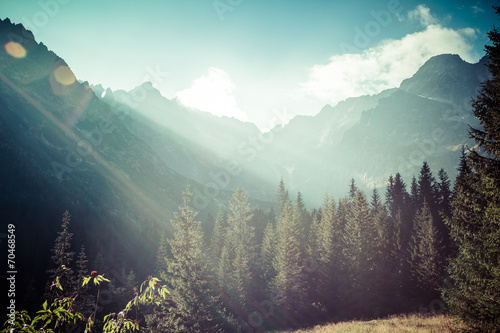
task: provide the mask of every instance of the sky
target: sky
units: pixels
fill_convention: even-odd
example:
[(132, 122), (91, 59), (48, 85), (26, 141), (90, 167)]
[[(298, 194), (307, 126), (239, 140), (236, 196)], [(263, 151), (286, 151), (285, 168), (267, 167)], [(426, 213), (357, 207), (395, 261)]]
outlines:
[(184, 105), (221, 116), (225, 115), (252, 122), (264, 131), (275, 125), (277, 117), (284, 123), (296, 115), (315, 115), (327, 104), (334, 105), (347, 98), (376, 93), (389, 88), (398, 87), (402, 80), (411, 76), (432, 56), (445, 53), (459, 54), (466, 62), (476, 63), (485, 55), (484, 45), (488, 43), (487, 33), (499, 22), (491, 1), (418, 1), (404, 0), (364, 1), (278, 0), (168, 0), (119, 1), (85, 0), (1, 0), (0, 5), (0, 18), (23, 24), (34, 33), (35, 38), (66, 61), (78, 79), (113, 90), (130, 90), (149, 80), (168, 99), (176, 98)]

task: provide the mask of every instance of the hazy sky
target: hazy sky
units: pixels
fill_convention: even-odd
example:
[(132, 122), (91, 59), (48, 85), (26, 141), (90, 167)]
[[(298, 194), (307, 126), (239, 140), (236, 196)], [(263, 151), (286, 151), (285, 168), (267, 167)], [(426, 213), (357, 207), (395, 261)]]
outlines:
[(22, 23), (34, 32), (35, 38), (66, 60), (79, 79), (114, 89), (130, 90), (148, 80), (167, 98), (177, 97), (183, 104), (221, 115), (229, 115), (255, 122), (260, 128), (267, 129), (276, 114), (316, 114), (326, 104), (334, 105), (345, 98), (374, 93), (399, 85), (402, 80), (412, 75), (431, 56), (443, 53), (458, 53), (465, 61), (476, 62), (484, 55), (484, 45), (488, 42), (487, 33), (498, 21), (489, 1), (421, 1), (399, 0), (380, 1), (214, 0), (113, 1), (93, 0), (0, 0), (0, 18), (8, 17), (15, 23)]

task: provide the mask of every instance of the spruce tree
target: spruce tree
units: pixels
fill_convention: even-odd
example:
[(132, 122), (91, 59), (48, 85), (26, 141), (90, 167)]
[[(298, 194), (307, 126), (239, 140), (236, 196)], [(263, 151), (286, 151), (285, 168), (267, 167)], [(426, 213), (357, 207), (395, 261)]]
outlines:
[[(61, 227), (62, 231), (58, 232), (58, 236), (55, 241), (54, 248), (50, 251), (54, 254), (51, 257), (55, 267), (46, 271), (51, 275), (49, 276), (51, 283), (55, 283), (56, 278), (58, 277), (64, 293), (72, 293), (76, 292), (78, 288), (76, 279), (73, 270), (70, 266), (73, 260), (75, 253), (70, 251), (73, 234), (68, 230), (71, 219), (70, 213), (67, 209), (63, 215)], [(46, 298), (52, 299), (54, 295), (51, 293), (47, 293)]]
[[(453, 200), (451, 217), (447, 221), (451, 230), (451, 235), (458, 246), (458, 256), (453, 260), (448, 268), (451, 280), (444, 292), (444, 296), (452, 312), (458, 315), (471, 326), (482, 331), (500, 331), (500, 161), (500, 31), (495, 26), (488, 35), (492, 44), (485, 47), (489, 60), (488, 68), (492, 77), (482, 83), (481, 90), (472, 105), (474, 115), (480, 120), (480, 128), (470, 128), (469, 133), (477, 145), (466, 158), (471, 171), (462, 173), (455, 184), (456, 190)], [(500, 15), (500, 7), (494, 7), (498, 15)]]
[(417, 213), (414, 218), (414, 229), (411, 238), (409, 250), (410, 255), (409, 260), (413, 280), (416, 284), (415, 293), (422, 302), (426, 304), (438, 296), (438, 289), (441, 285), (443, 274), (443, 265), (441, 240), (437, 229), (433, 223), (433, 219), (425, 198), (422, 207)]
[(286, 202), (289, 202), (289, 197), (288, 192), (286, 189), (283, 179), (281, 178), (278, 188), (278, 190), (276, 200), (276, 206), (278, 219), (284, 206)]
[(76, 262), (76, 274), (77, 288), (76, 292), (78, 296), (74, 302), (76, 310), (87, 316), (91, 314), (95, 306), (95, 297), (88, 292), (89, 287), (88, 285), (82, 286), (83, 279), (89, 275), (89, 270), (87, 266), (88, 260), (85, 252), (85, 248), (86, 247), (82, 246), (78, 255)]
[(203, 241), (203, 233), (200, 222), (196, 220), (197, 213), (190, 209), (191, 192), (188, 185), (183, 193), (183, 206), (179, 208), (179, 212), (174, 213), (175, 219), (170, 221), (175, 231), (172, 239), (168, 240), (171, 250), (171, 257), (166, 260), (167, 273), (162, 276), (172, 287), (172, 297), (176, 304), (178, 312), (184, 320), (183, 327), (176, 328), (177, 331), (196, 332), (217, 332), (222, 330), (221, 324), (222, 320), (217, 296), (213, 293), (213, 287), (210, 283), (209, 274)]
[(436, 196), (435, 179), (433, 175), (427, 162), (424, 161), (419, 174), (418, 183), (418, 192), (419, 208), (423, 205), (424, 199), (429, 206), (434, 204), (436, 201)]
[(272, 222), (268, 222), (268, 223), (265, 229), (260, 251), (260, 277), (262, 282), (266, 284), (265, 289), (269, 288), (269, 283), (276, 274), (276, 271), (273, 265), (273, 259), (275, 258), (276, 242), (276, 237), (274, 225)]
[(413, 176), (412, 179), (410, 187), (409, 200), (410, 210), (411, 208), (410, 216), (414, 216), (417, 211), (420, 207), (419, 205), (419, 201), (418, 184), (415, 176)]
[(342, 237), (343, 243), (343, 254), (344, 272), (343, 279), (350, 282), (350, 288), (344, 289), (344, 298), (347, 302), (347, 308), (351, 313), (359, 315), (365, 314), (374, 305), (372, 297), (373, 282), (371, 274), (373, 269), (373, 245), (374, 229), (368, 202), (364, 193), (358, 190), (355, 195), (350, 205), (350, 209)]
[(212, 257), (212, 262), (219, 264), (218, 263), (221, 256), (224, 243), (226, 228), (226, 221), (225, 212), (219, 208), (215, 221), (214, 228), (211, 239), (210, 246), (210, 253)]
[(254, 228), (249, 224), (252, 217), (247, 195), (241, 187), (238, 187), (228, 204), (229, 212), (227, 219), (227, 224), (226, 235), (220, 263), (218, 271), (218, 279), (224, 281), (224, 286), (230, 300), (228, 306), (241, 317), (246, 318), (249, 308), (247, 303), (253, 292), (253, 277), (252, 272), (255, 272), (256, 250)]
[(339, 270), (340, 266), (339, 261), (340, 257), (339, 253), (341, 249), (340, 243), (341, 231), (339, 227), (336, 212), (336, 203), (334, 199), (328, 195), (326, 195), (321, 208), (321, 217), (319, 223), (319, 227), (315, 236), (318, 247), (317, 251), (318, 273), (318, 280), (316, 285), (314, 285), (317, 295), (317, 300), (331, 313), (335, 311), (334, 306), (335, 302), (338, 297), (337, 292), (337, 286), (339, 278)]
[(302, 271), (302, 266), (305, 258), (305, 254), (300, 243), (302, 231), (300, 225), (301, 209), (297, 200), (293, 208), (286, 201), (282, 209), (282, 212), (276, 226), (276, 238), (275, 256), (273, 264), (276, 274), (272, 281), (271, 288), (272, 295), (277, 295), (279, 300), (278, 304), (282, 313), (285, 326), (293, 326), (292, 323), (304, 318), (307, 298), (307, 284)]
[(452, 196), (452, 192), (450, 186), (450, 181), (447, 174), (444, 169), (440, 169), (438, 173), (438, 177), (439, 181), (436, 183), (437, 197), (437, 207), (439, 214), (438, 220), (436, 225), (441, 236), (446, 253), (446, 257), (450, 252), (451, 246), (451, 242), (449, 233), (449, 229), (444, 222), (444, 218), (450, 215), (451, 210), (451, 206), (450, 204)]
[(386, 208), (376, 199), (378, 194), (375, 189), (372, 199), (372, 217), (375, 230), (374, 251), (373, 257), (374, 263), (374, 281), (378, 282), (374, 289), (375, 297), (375, 308), (374, 315), (389, 314), (392, 303), (392, 291), (394, 287), (391, 280), (392, 276), (391, 271), (391, 260), (392, 230)]
[(169, 249), (168, 240), (165, 232), (160, 235), (159, 243), (157, 248), (156, 255), (155, 271), (156, 276), (161, 276), (165, 274), (166, 274), (166, 261), (169, 254)]

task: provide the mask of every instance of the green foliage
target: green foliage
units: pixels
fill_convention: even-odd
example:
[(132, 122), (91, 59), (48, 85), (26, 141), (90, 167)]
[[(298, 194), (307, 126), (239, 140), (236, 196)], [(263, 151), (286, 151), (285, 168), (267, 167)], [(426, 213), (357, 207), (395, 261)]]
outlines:
[(101, 275), (98, 275), (94, 277), (90, 276), (91, 277), (86, 277), (83, 279), (82, 286), (86, 286), (91, 280), (95, 286), (100, 285), (101, 282), (110, 282), (110, 280)]
[[(187, 186), (183, 196), (183, 205), (174, 215), (176, 219), (171, 221), (175, 229), (173, 238), (168, 240), (172, 254), (166, 260), (166, 272), (162, 276), (172, 287), (171, 301), (175, 304), (175, 311), (165, 310), (165, 322), (174, 323), (179, 316), (182, 320), (176, 322), (181, 325), (174, 330), (181, 332), (192, 332), (219, 331), (224, 320), (223, 311), (220, 307), (219, 296), (213, 291), (216, 287), (211, 278), (211, 272), (208, 262), (209, 257), (206, 252), (203, 240), (204, 235), (200, 222), (196, 220), (197, 213), (191, 210), (189, 205), (192, 194)], [(150, 316), (151, 321), (155, 321), (157, 326), (162, 325)]]
[[(60, 283), (68, 293), (76, 293), (80, 287), (77, 279), (71, 266), (75, 252), (70, 251), (73, 234), (69, 232), (69, 225), (71, 220), (71, 216), (68, 210), (66, 210), (63, 215), (61, 229), (55, 241), (54, 247), (51, 251), (53, 254), (51, 258), (55, 268), (47, 270), (50, 280), (59, 279)], [(44, 298), (52, 300), (53, 294), (47, 291)]]
[(418, 297), (425, 302), (429, 302), (438, 296), (436, 292), (440, 286), (443, 273), (443, 264), (441, 240), (438, 233), (437, 229), (434, 224), (429, 208), (425, 199), (423, 205), (414, 218), (414, 230), (411, 239), (409, 250), (410, 255), (409, 260), (412, 276), (419, 290)]
[[(160, 284), (160, 279), (151, 276), (141, 284), (139, 291), (127, 304), (123, 310), (118, 313), (110, 313), (104, 317), (104, 332), (109, 333), (124, 333), (141, 331), (140, 321), (138, 314), (140, 312), (144, 313), (146, 311), (159, 306), (166, 301), (170, 293), (166, 286)], [(135, 319), (128, 318), (129, 313), (135, 313)]]
[(301, 245), (301, 239), (302, 229), (300, 225), (301, 213), (300, 201), (298, 199), (292, 209), (289, 202), (285, 202), (278, 220), (276, 230), (276, 237), (275, 256), (273, 262), (273, 266), (276, 273), (271, 282), (271, 294), (278, 295), (280, 308), (283, 315), (283, 319), (287, 322), (295, 320), (299, 317), (304, 315), (304, 311), (306, 307), (307, 284), (302, 273), (302, 266), (305, 258), (305, 254)]
[[(447, 302), (451, 311), (476, 330), (484, 332), (500, 332), (500, 133), (500, 69), (500, 32), (497, 27), (488, 33), (492, 44), (485, 47), (488, 54), (491, 79), (485, 81), (479, 94), (473, 102), (473, 113), (480, 120), (481, 128), (470, 128), (470, 136), (477, 142), (477, 147), (462, 158), (457, 179), (455, 185), (450, 217), (445, 220), (451, 231), (451, 236), (458, 248), (458, 254), (448, 267), (449, 280), (443, 291), (443, 296)], [(494, 7), (499, 15), (500, 7)]]

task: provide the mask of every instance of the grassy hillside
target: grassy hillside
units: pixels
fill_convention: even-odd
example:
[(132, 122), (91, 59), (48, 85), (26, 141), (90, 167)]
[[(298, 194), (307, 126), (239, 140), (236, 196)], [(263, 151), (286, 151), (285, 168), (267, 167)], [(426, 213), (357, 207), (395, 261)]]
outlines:
[(356, 333), (373, 332), (377, 333), (388, 332), (392, 333), (403, 332), (417, 332), (421, 333), (428, 332), (436, 333), (445, 332), (457, 332), (467, 327), (449, 315), (442, 315), (426, 316), (415, 314), (411, 315), (405, 315), (391, 316), (385, 319), (366, 321), (355, 321), (343, 322), (314, 327), (314, 328), (296, 331), (293, 333)]

